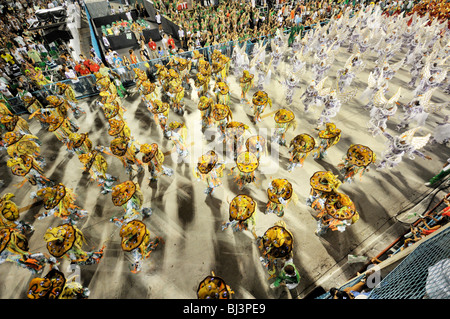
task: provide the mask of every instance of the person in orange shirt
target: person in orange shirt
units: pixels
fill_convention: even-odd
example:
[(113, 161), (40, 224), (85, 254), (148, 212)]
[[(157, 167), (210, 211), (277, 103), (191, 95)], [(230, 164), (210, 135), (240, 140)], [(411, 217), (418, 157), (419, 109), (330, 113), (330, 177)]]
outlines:
[(130, 57), (130, 61), (132, 65), (139, 63), (137, 57), (134, 52), (133, 49), (130, 49), (129, 52)]

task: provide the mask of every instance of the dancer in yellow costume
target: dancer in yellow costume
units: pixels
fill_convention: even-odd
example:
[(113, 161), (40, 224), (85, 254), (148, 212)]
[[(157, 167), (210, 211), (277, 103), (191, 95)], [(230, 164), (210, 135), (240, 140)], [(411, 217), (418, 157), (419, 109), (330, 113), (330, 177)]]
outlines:
[(77, 282), (75, 277), (70, 281), (67, 280), (62, 272), (58, 270), (56, 266), (53, 266), (43, 278), (38, 277), (34, 278), (30, 281), (27, 293), (27, 298), (32, 299), (87, 299), (90, 293), (88, 288), (84, 287), (78, 282)]
[(252, 136), (247, 139), (245, 144), (246, 148), (247, 151), (256, 155), (259, 161), (261, 157), (261, 156), (267, 154), (267, 144), (266, 140), (263, 136), (259, 135), (254, 135), (256, 136)]
[(156, 143), (149, 144), (142, 144), (139, 152), (143, 154), (142, 158), (142, 162), (148, 166), (148, 170), (152, 176), (149, 178), (151, 181), (157, 181), (158, 175), (162, 173), (167, 176), (173, 176), (173, 169), (163, 166), (164, 160), (164, 154)]
[(134, 273), (139, 273), (142, 268), (141, 262), (146, 259), (150, 256), (151, 252), (155, 250), (159, 244), (163, 242), (162, 237), (156, 237), (152, 242), (150, 231), (142, 221), (138, 220), (132, 220), (122, 226), (120, 230), (119, 234), (121, 238), (121, 246), (123, 251), (132, 253), (133, 260), (131, 272)]
[(347, 151), (346, 155), (341, 163), (337, 166), (343, 176), (343, 182), (350, 182), (354, 181), (356, 175), (359, 174), (361, 179), (363, 174), (369, 170), (369, 166), (375, 163), (376, 157), (375, 153), (368, 147), (360, 144), (352, 144)]
[(168, 125), (169, 109), (169, 105), (167, 102), (163, 102), (157, 99), (158, 100), (154, 100), (154, 104), (152, 108), (150, 110), (152, 113), (154, 117), (155, 123), (159, 126), (165, 137), (168, 137), (167, 132), (168, 134)]
[[(71, 120), (68, 115), (68, 111), (71, 106), (67, 101), (62, 98), (58, 97), (59, 96), (51, 95), (53, 96), (49, 96), (45, 99), (49, 102), (46, 109), (40, 111), (45, 111), (49, 110), (51, 111), (51, 115), (56, 116), (60, 116), (67, 119), (68, 123), (70, 124), (71, 128), (73, 131), (77, 131), (79, 128), (74, 121)], [(72, 109), (75, 115), (76, 113), (81, 115), (81, 111), (74, 110)]]
[(359, 220), (359, 214), (356, 210), (355, 204), (353, 202), (348, 196), (342, 193), (336, 192), (327, 197), (323, 210), (317, 215), (318, 221), (317, 226), (316, 235), (321, 236), (325, 234), (328, 230), (344, 232), (347, 227), (355, 223)]
[(184, 83), (189, 84), (189, 76), (191, 69), (192, 65), (192, 61), (189, 59), (185, 59), (181, 57), (174, 57), (174, 59), (176, 63), (177, 69), (180, 75), (180, 77), (183, 81)]
[(104, 245), (99, 251), (89, 252), (85, 251), (82, 247), (86, 241), (83, 232), (74, 225), (67, 223), (59, 226), (48, 228), (44, 235), (44, 239), (48, 252), (56, 259), (64, 258), (68, 259), (71, 263), (80, 265), (91, 265), (98, 264), (103, 257)]
[(336, 125), (333, 123), (326, 123), (326, 128), (322, 130), (318, 133), (320, 140), (319, 144), (313, 155), (315, 159), (323, 159), (327, 154), (328, 149), (338, 143), (340, 139), (341, 135), (341, 130), (336, 128)]
[(11, 132), (18, 132), (22, 134), (31, 135), (33, 135), (32, 134), (29, 128), (28, 122), (24, 119), (16, 115), (2, 115), (0, 119), (0, 123), (5, 127), (6, 131)]
[(34, 230), (33, 226), (23, 221), (19, 221), (20, 213), (18, 206), (11, 199), (15, 197), (15, 195), (11, 193), (5, 193), (0, 199), (0, 229), (7, 228), (11, 229), (15, 229), (23, 233), (30, 232)]
[(40, 167), (44, 167), (46, 165), (45, 160), (40, 154), (40, 147), (41, 143), (36, 135), (24, 135), (20, 133), (14, 132), (6, 132), (3, 138), (5, 145), (7, 149), (7, 154), (12, 158), (19, 157), (24, 154), (33, 158), (38, 162)]
[(214, 94), (215, 92), (216, 98), (216, 103), (229, 106), (230, 104), (230, 92), (229, 87), (225, 82), (221, 81), (218, 82), (217, 81), (213, 89)]
[(307, 198), (306, 205), (312, 208), (317, 211), (322, 211), (325, 204), (326, 198), (332, 194), (336, 193), (338, 189), (342, 183), (338, 178), (338, 176), (333, 174), (331, 171), (317, 171), (311, 176), (310, 180), (310, 184), (311, 188), (309, 197)]
[(187, 144), (186, 146), (187, 129), (184, 123), (182, 123), (174, 121), (174, 122), (169, 123), (167, 133), (167, 135), (174, 145), (175, 148), (179, 156), (184, 158), (188, 155)]
[(75, 118), (79, 118), (81, 116), (87, 113), (79, 106), (79, 102), (75, 97), (75, 93), (72, 87), (66, 83), (58, 82), (57, 85), (59, 89), (58, 94), (62, 96), (62, 97), (72, 110)]
[(29, 253), (29, 243), (27, 237), (19, 230), (15, 228), (2, 228), (0, 231), (0, 264), (6, 261), (12, 262), (23, 268), (28, 269), (31, 273), (36, 274), (42, 272), (45, 266), (50, 261), (45, 256), (45, 255), (39, 252), (35, 253)]
[(218, 61), (212, 61), (212, 71), (211, 69), (212, 75), (213, 77), (216, 82), (226, 82), (227, 76), (225, 65), (220, 60)]
[(41, 167), (39, 162), (35, 160), (32, 156), (26, 155), (20, 155), (16, 157), (9, 158), (6, 165), (10, 168), (13, 175), (23, 177), (23, 181), (16, 187), (21, 187), (28, 181), (32, 186), (36, 186), (40, 189), (49, 186), (53, 184), (48, 178), (43, 175), (43, 168)]
[(150, 112), (153, 105), (155, 99), (157, 99), (156, 86), (157, 85), (153, 83), (149, 80), (145, 80), (139, 88), (140, 96), (141, 94), (141, 99), (144, 103)]
[(289, 147), (289, 153), (291, 156), (289, 159), (288, 171), (290, 172), (296, 167), (303, 167), (304, 161), (315, 148), (315, 139), (311, 136), (307, 134), (300, 134), (291, 140)]
[(90, 179), (97, 182), (101, 189), (101, 194), (106, 194), (112, 192), (112, 187), (114, 182), (117, 178), (107, 173), (108, 164), (105, 158), (97, 148), (89, 151), (89, 152), (78, 155), (80, 162), (85, 166), (82, 168), (90, 174)]
[(237, 156), (245, 150), (245, 144), (243, 141), (245, 132), (249, 129), (248, 125), (236, 121), (232, 121), (226, 124), (225, 133), (226, 137), (225, 141), (227, 148), (227, 155), (232, 155), (234, 160), (236, 160)]
[(76, 196), (72, 189), (66, 187), (61, 183), (52, 186), (46, 187), (39, 190), (36, 194), (37, 198), (43, 199), (44, 208), (46, 211), (36, 217), (42, 219), (53, 214), (54, 216), (70, 223), (74, 223), (87, 216), (87, 211), (80, 208), (79, 206), (75, 205)]
[(119, 121), (123, 121), (124, 120), (123, 111), (120, 107), (116, 102), (112, 102), (114, 103), (106, 103), (102, 105), (102, 110), (105, 117), (108, 120), (114, 119)]
[(71, 133), (68, 138), (68, 142), (67, 147), (69, 152), (78, 156), (82, 154), (85, 154), (90, 152), (92, 148), (92, 142), (89, 138), (89, 134), (87, 133)]
[(197, 72), (196, 75), (194, 79), (194, 83), (195, 89), (197, 92), (197, 96), (200, 98), (204, 96), (208, 96), (209, 94), (209, 84), (210, 78), (206, 76), (204, 76), (201, 72)]
[(76, 132), (72, 127), (67, 119), (61, 116), (56, 116), (50, 115), (46, 120), (49, 125), (48, 130), (48, 131), (53, 133), (56, 137), (59, 140), (67, 146), (68, 146), (70, 140), (70, 136), (74, 133), (76, 133)]
[(255, 154), (248, 152), (242, 152), (237, 156), (236, 161), (236, 166), (231, 169), (231, 175), (237, 167), (238, 171), (235, 177), (235, 181), (238, 185), (240, 191), (247, 184), (253, 183), (256, 181), (255, 172), (259, 165), (259, 161)]
[(113, 139), (110, 143), (109, 152), (103, 148), (102, 151), (107, 154), (116, 156), (122, 163), (125, 168), (126, 172), (131, 175), (134, 169), (133, 165), (137, 165), (137, 172), (139, 173), (143, 171), (143, 164), (136, 156), (137, 150), (135, 144), (128, 138), (118, 137)]
[(0, 103), (0, 115), (13, 115), (13, 114), (10, 110), (5, 103), (1, 102)]
[(185, 93), (185, 91), (182, 85), (182, 81), (179, 75), (178, 74), (167, 84), (169, 85), (168, 89), (167, 94), (170, 97), (172, 104), (171, 106), (175, 113), (182, 115), (184, 114), (184, 109), (183, 100)]
[(212, 275), (205, 277), (200, 283), (197, 289), (197, 299), (230, 299), (234, 293), (231, 289), (222, 278), (216, 276), (214, 272), (212, 272)]
[(32, 117), (36, 116), (40, 123), (42, 127), (46, 129), (47, 127), (47, 123), (46, 125), (45, 119), (48, 114), (44, 113), (41, 113), (40, 109), (44, 109), (44, 107), (42, 104), (36, 97), (26, 95), (22, 97), (21, 98), (25, 106), (30, 114), (29, 119), (34, 118)]
[(152, 213), (152, 209), (146, 207), (142, 208), (144, 199), (143, 194), (138, 184), (130, 180), (129, 180), (114, 186), (112, 190), (111, 196), (113, 204), (118, 207), (122, 207), (125, 213), (120, 217), (114, 217), (109, 220), (120, 227), (132, 220), (149, 217)]
[(148, 80), (148, 79), (147, 75), (145, 71), (138, 68), (133, 68), (133, 70), (135, 73), (135, 81), (137, 89), (139, 90), (140, 87), (144, 81)]
[(114, 138), (116, 138), (120, 137), (125, 139), (129, 139), (131, 141), (135, 141), (135, 138), (131, 135), (131, 131), (127, 123), (123, 120), (113, 119), (109, 119), (108, 122), (109, 125), (108, 134)]
[(248, 70), (244, 70), (242, 75), (239, 79), (239, 84), (241, 88), (241, 103), (246, 102), (250, 105), (250, 103), (247, 98), (247, 95), (249, 91), (254, 85), (254, 75), (250, 74)]
[(159, 64), (155, 64), (156, 70), (155, 74), (160, 87), (161, 87), (164, 92), (167, 91), (169, 75), (169, 69), (168, 69), (163, 65)]
[(219, 158), (216, 152), (212, 150), (210, 150), (199, 158), (197, 165), (193, 171), (194, 176), (199, 180), (205, 180), (207, 187), (204, 192), (208, 195), (212, 195), (212, 194), (216, 188), (223, 184), (219, 178), (223, 177), (223, 171), (225, 168), (225, 164), (219, 162)]
[(286, 146), (286, 133), (289, 128), (295, 129), (297, 124), (296, 122), (294, 113), (292, 111), (285, 109), (281, 109), (276, 112), (274, 119), (276, 124), (275, 127), (275, 131), (272, 137), (272, 141), (277, 143), (283, 146)]
[(294, 238), (291, 232), (286, 228), (286, 224), (282, 221), (277, 221), (275, 225), (266, 230), (263, 236), (258, 237), (258, 246), (262, 255), (260, 258), (261, 262), (268, 272), (270, 279), (276, 276), (277, 265), (282, 265), (285, 260), (292, 258), (292, 253), (294, 246)]
[(257, 203), (250, 195), (240, 194), (233, 198), (229, 206), (229, 221), (222, 224), (222, 231), (230, 227), (236, 232), (239, 231), (250, 230), (253, 236), (257, 239), (256, 230), (256, 213)]
[(254, 114), (253, 121), (255, 124), (259, 122), (261, 122), (261, 116), (264, 112), (268, 104), (271, 108), (272, 106), (272, 101), (269, 97), (267, 93), (263, 91), (257, 91), (253, 96), (252, 100), (253, 106), (253, 112)]
[(122, 102), (120, 98), (116, 93), (112, 93), (108, 91), (103, 91), (98, 94), (101, 96), (101, 101), (100, 105), (111, 104), (118, 106), (121, 110), (122, 115), (125, 111), (126, 113), (126, 108)]
[(198, 103), (198, 109), (200, 110), (201, 114), (201, 118), (202, 128), (203, 130), (208, 128), (211, 127), (213, 122), (211, 114), (212, 113), (212, 109), (214, 105), (214, 100), (211, 98), (205, 96), (201, 96)]
[(269, 185), (267, 190), (268, 202), (266, 206), (265, 214), (272, 213), (276, 214), (279, 218), (284, 216), (284, 209), (292, 199), (296, 203), (298, 198), (294, 192), (292, 184), (288, 180), (284, 179), (273, 179)]
[(218, 141), (220, 142), (224, 140), (226, 137), (226, 127), (228, 123), (232, 120), (232, 114), (231, 109), (226, 105), (220, 104), (216, 104), (213, 106), (212, 113), (212, 117), (217, 127), (220, 134)]

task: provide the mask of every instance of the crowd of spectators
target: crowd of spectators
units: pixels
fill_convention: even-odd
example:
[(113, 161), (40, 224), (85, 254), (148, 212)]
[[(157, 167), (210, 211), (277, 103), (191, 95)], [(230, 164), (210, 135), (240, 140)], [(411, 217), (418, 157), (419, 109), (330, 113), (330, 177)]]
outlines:
[[(360, 5), (370, 2), (362, 0), (323, 0), (267, 1), (269, 5), (263, 8), (256, 6), (254, 1), (218, 0), (202, 1), (194, 0), (192, 8), (188, 10), (185, 0), (153, 0), (155, 7), (158, 11), (157, 18), (162, 14), (181, 27), (178, 36), (181, 39), (177, 48), (172, 35), (162, 33), (162, 40), (158, 44), (153, 40), (146, 41), (142, 36), (138, 37), (139, 49), (131, 49), (126, 53), (121, 55), (107, 47), (104, 62), (97, 54), (92, 46), (87, 56), (74, 54), (74, 50), (66, 43), (46, 43), (42, 29), (32, 29), (38, 20), (35, 14), (36, 10), (68, 6), (68, 0), (20, 0), (13, 2), (9, 0), (0, 0), (0, 28), (2, 35), (0, 39), (0, 97), (3, 101), (39, 90), (48, 83), (70, 79), (77, 91), (84, 92), (90, 87), (81, 84), (78, 78), (101, 71), (106, 72), (111, 69), (117, 69), (124, 80), (132, 80), (131, 66), (137, 63), (168, 56), (205, 47), (218, 45), (232, 41), (240, 42), (273, 36), (278, 29), (300, 31), (312, 25), (326, 21), (333, 15), (339, 16), (346, 6), (352, 6), (356, 12)], [(419, 13), (430, 12), (431, 16), (440, 19), (449, 15), (449, 2), (445, 0), (406, 1), (378, 1), (387, 14), (394, 14), (399, 12)], [(142, 3), (135, 2), (136, 8), (143, 8)], [(80, 6), (77, 0), (73, 4)], [(264, 4), (264, 0), (256, 3)]]

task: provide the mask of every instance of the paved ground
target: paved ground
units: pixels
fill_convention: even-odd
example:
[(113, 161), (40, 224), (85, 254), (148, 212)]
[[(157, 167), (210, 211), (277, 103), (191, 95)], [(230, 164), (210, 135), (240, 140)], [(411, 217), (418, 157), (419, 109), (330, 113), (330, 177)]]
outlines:
[[(368, 112), (361, 107), (366, 104), (357, 97), (344, 105), (334, 122), (343, 131), (341, 141), (329, 151), (325, 160), (317, 161), (309, 156), (303, 168), (297, 168), (290, 174), (286, 169), (288, 159), (287, 148), (281, 147), (279, 158), (266, 157), (261, 163), (256, 185), (247, 186), (241, 193), (229, 174), (234, 162), (228, 157), (222, 186), (211, 196), (204, 195), (205, 183), (196, 180), (192, 173), (198, 157), (212, 142), (200, 139), (200, 116), (195, 95), (185, 97), (186, 111), (184, 117), (171, 113), (168, 119), (186, 122), (191, 157), (188, 162), (179, 164), (171, 142), (163, 137), (137, 94), (132, 94), (124, 102), (127, 108), (126, 118), (133, 134), (140, 143), (158, 143), (166, 155), (166, 165), (176, 171), (173, 177), (162, 176), (157, 183), (149, 183), (148, 171), (134, 177), (144, 193), (144, 206), (153, 208), (153, 215), (145, 221), (153, 236), (161, 236), (165, 242), (156, 249), (144, 263), (142, 272), (136, 275), (130, 272), (130, 256), (120, 249), (119, 229), (108, 220), (122, 213), (122, 209), (113, 206), (110, 195), (101, 195), (98, 187), (89, 181), (77, 158), (70, 155), (53, 135), (40, 129), (36, 122), (31, 122), (31, 130), (42, 140), (42, 152), (46, 159), (45, 176), (72, 188), (77, 195), (76, 204), (90, 212), (78, 225), (86, 237), (85, 251), (95, 250), (105, 243), (105, 255), (98, 265), (81, 267), (80, 282), (91, 290), (91, 298), (108, 299), (170, 298), (179, 299), (196, 298), (196, 290), (200, 281), (212, 271), (226, 280), (235, 293), (234, 298), (251, 299), (287, 298), (281, 289), (270, 289), (267, 273), (260, 263), (258, 249), (250, 232), (234, 233), (231, 229), (221, 230), (221, 223), (228, 220), (228, 202), (239, 193), (250, 194), (258, 203), (256, 234), (261, 235), (277, 221), (283, 220), (295, 238), (294, 259), (302, 277), (300, 290), (302, 298), (319, 284), (327, 289), (352, 277), (363, 264), (347, 264), (348, 253), (373, 258), (377, 252), (372, 250), (374, 246), (387, 245), (406, 229), (407, 225), (396, 220), (396, 215), (408, 208), (417, 197), (427, 192), (424, 182), (440, 170), (449, 155), (446, 145), (428, 145), (422, 150), (433, 158), (430, 162), (417, 157), (414, 161), (406, 158), (398, 167), (388, 171), (371, 170), (362, 179), (350, 184), (344, 183), (340, 189), (354, 201), (360, 214), (360, 220), (342, 233), (330, 232), (321, 238), (313, 234), (316, 226), (315, 213), (304, 204), (310, 192), (309, 179), (315, 171), (327, 169), (337, 174), (336, 167), (352, 142), (369, 145), (379, 158), (386, 145), (386, 139), (381, 136), (373, 137), (367, 132)], [(276, 81), (282, 76), (274, 75), (267, 91), (273, 102), (273, 108), (267, 110), (261, 123), (256, 126), (251, 122), (252, 113), (249, 106), (239, 104), (240, 89), (236, 78), (230, 75), (230, 83), (233, 119), (249, 125), (250, 129), (246, 136), (254, 135), (260, 128), (274, 128), (273, 112), (284, 106), (284, 88)], [(298, 204), (290, 203), (283, 218), (263, 214), (267, 199), (266, 188), (272, 178), (286, 178), (292, 183), (298, 198)], [(29, 281), (34, 277), (31, 273), (10, 263), (2, 263), (0, 267), (0, 298), (25, 299)], [(87, 114), (77, 120), (81, 132), (87, 132), (95, 145), (109, 145), (110, 137), (107, 133), (108, 125), (101, 111), (94, 108), (94, 98), (80, 102)], [(34, 216), (42, 212), (44, 207), (38, 205), (20, 214), (22, 219), (34, 225), (35, 231), (30, 238), (30, 252), (47, 252), (42, 236), (48, 227), (60, 225), (60, 221), (55, 216), (36, 221)], [(305, 114), (299, 98), (311, 77), (311, 72), (306, 72), (301, 87), (295, 94), (293, 107), (298, 123), (296, 130), (287, 132), (288, 140), (301, 133), (317, 134), (314, 128), (321, 109)], [(5, 183), (0, 189), (1, 193), (12, 192), (16, 194), (15, 201), (20, 208), (34, 203), (29, 194), (36, 190), (28, 184), (19, 189), (14, 186), (21, 181), (4, 168), (0, 174)], [(410, 79), (408, 70), (401, 69), (390, 83), (389, 98), (401, 85), (404, 89), (400, 102), (407, 103), (411, 98), (411, 92), (405, 85)], [(128, 178), (119, 161), (113, 157), (107, 157), (110, 172), (124, 182)], [(336, 72), (348, 58), (348, 53), (342, 48), (331, 70), (328, 85), (332, 85)], [(374, 56), (369, 56), (366, 69), (354, 82), (361, 92), (366, 87), (368, 72), (373, 66)], [(443, 113), (430, 115), (423, 133), (432, 132)], [(395, 127), (403, 113), (401, 109), (389, 122), (388, 131), (396, 135)], [(438, 91), (432, 99), (436, 102), (446, 101), (449, 97)], [(271, 164), (278, 169), (266, 174), (262, 168)], [(62, 259), (60, 269), (67, 273), (68, 262)], [(6, 167), (7, 156), (3, 150), (0, 165)]]

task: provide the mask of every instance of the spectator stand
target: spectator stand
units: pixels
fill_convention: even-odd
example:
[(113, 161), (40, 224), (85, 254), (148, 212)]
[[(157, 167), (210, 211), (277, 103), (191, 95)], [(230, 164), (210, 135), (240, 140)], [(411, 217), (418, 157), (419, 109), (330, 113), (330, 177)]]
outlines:
[[(95, 82), (95, 75), (92, 74), (84, 76), (78, 76), (79, 81), (75, 87), (74, 83), (70, 80), (59, 81), (61, 82), (70, 84), (75, 89), (75, 96), (77, 99), (81, 99), (98, 95), (99, 93), (94, 84)], [(218, 50), (230, 58), (232, 57), (233, 50), (236, 45), (242, 46), (244, 42), (237, 42), (232, 41), (220, 44), (215, 46), (203, 47), (195, 49), (206, 57), (211, 64), (211, 56), (214, 50)], [(166, 56), (165, 57), (138, 63), (130, 66), (132, 68), (138, 68), (146, 71), (148, 77), (153, 81), (155, 81), (156, 64), (166, 64), (170, 58)], [(56, 82), (46, 85), (40, 90), (31, 93), (36, 97), (45, 105), (48, 103), (44, 99), (50, 95), (56, 94), (58, 90), (57, 87)], [(20, 98), (13, 98), (7, 100), (12, 112), (19, 115), (29, 113)], [(264, 44), (270, 42), (273, 35), (269, 35), (256, 39), (247, 40), (247, 53), (251, 54), (254, 44), (260, 41)], [(176, 56), (189, 59), (193, 57), (193, 51), (186, 51), (188, 52), (177, 53)], [(266, 50), (270, 53), (270, 44), (266, 46)], [(306, 31), (313, 29), (314, 25), (309, 26)], [(117, 69), (111, 68), (111, 71), (118, 73)], [(324, 20), (321, 24), (329, 22)], [(290, 32), (289, 30), (284, 30), (285, 33)], [(89, 8), (85, 11), (89, 14)], [(57, 46), (54, 47), (57, 53)], [(194, 73), (196, 68), (193, 66)]]

